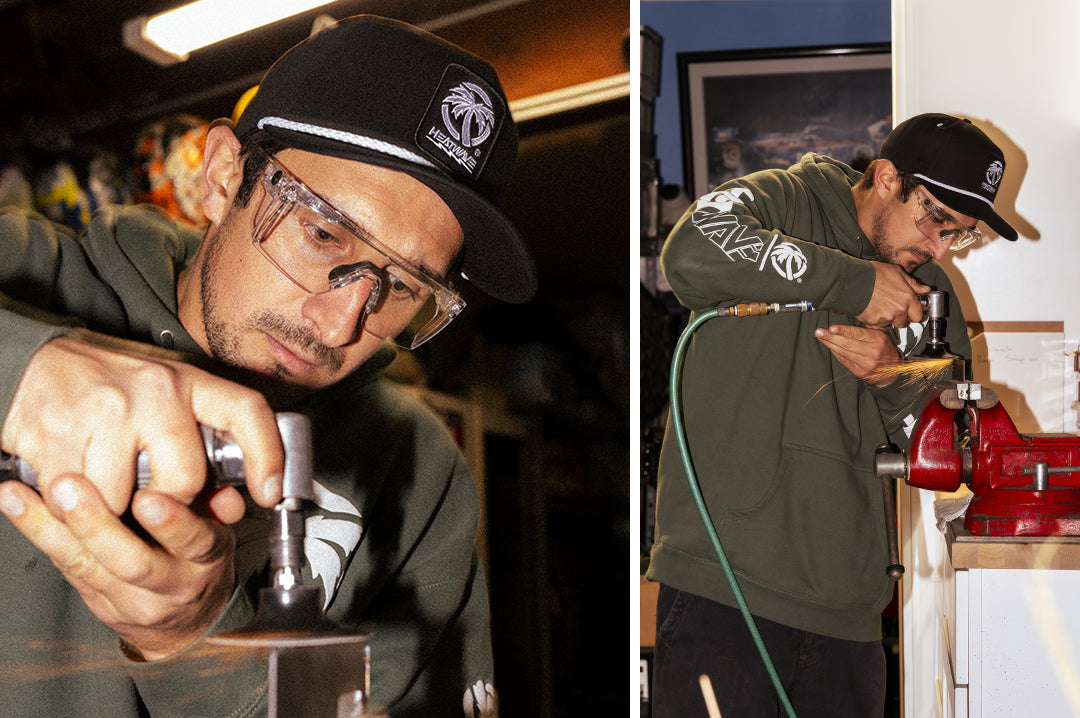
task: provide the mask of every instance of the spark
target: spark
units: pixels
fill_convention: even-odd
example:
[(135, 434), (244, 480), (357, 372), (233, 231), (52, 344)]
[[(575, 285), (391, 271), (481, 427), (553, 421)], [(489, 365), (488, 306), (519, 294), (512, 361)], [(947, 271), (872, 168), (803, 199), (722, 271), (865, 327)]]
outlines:
[(876, 368), (869, 373), (865, 380), (870, 383), (884, 385), (896, 379), (901, 381), (901, 386), (908, 386), (922, 382), (926, 386), (933, 386), (947, 377), (953, 366), (953, 357), (943, 358), (919, 358), (914, 360), (886, 365)]
[[(953, 367), (953, 357), (937, 359), (919, 358), (903, 362), (896, 362), (885, 364), (870, 371), (863, 380), (868, 383), (886, 385), (899, 378), (903, 387), (922, 382), (928, 387), (936, 384), (947, 376)], [(807, 404), (818, 394), (831, 384), (846, 377), (842, 376), (833, 379), (822, 386), (807, 400)]]
[[(863, 381), (873, 385), (885, 386), (899, 379), (903, 387), (920, 384), (927, 390), (947, 377), (952, 370), (955, 357), (941, 358), (927, 358), (919, 357), (907, 361), (884, 364), (870, 371)], [(854, 377), (850, 373), (844, 376), (835, 378), (820, 387), (803, 405), (805, 407), (820, 393), (830, 385), (846, 377)], [(903, 412), (902, 408), (897, 416)]]

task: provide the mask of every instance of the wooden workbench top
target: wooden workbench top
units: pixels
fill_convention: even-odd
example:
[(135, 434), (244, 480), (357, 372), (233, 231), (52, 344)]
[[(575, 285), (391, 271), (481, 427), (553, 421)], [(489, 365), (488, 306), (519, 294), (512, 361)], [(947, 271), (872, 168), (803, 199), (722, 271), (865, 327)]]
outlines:
[(1016, 537), (998, 537), (974, 536), (965, 529), (962, 517), (948, 522), (945, 533), (946, 544), (953, 567), (957, 569), (1052, 569), (1067, 570), (1080, 569), (1080, 537), (1034, 537), (1030, 536)]

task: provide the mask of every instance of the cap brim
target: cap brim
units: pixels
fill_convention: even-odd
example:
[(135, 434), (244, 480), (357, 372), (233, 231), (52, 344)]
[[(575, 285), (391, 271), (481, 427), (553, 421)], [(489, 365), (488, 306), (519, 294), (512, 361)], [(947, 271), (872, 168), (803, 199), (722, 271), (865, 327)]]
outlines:
[(532, 299), (537, 289), (535, 265), (522, 237), (509, 217), (497, 206), (476, 192), (434, 167), (427, 167), (400, 158), (322, 137), (266, 125), (263, 130), (287, 147), (366, 163), (403, 172), (419, 180), (438, 194), (452, 211), (460, 224), (464, 235), (464, 252), (462, 273), (473, 285), (496, 299), (512, 303), (522, 303)]
[(938, 185), (928, 184), (928, 187), (936, 199), (952, 210), (977, 219), (985, 223), (998, 234), (1007, 240), (1016, 241), (1018, 236), (1017, 232), (987, 204), (979, 199), (968, 196)]

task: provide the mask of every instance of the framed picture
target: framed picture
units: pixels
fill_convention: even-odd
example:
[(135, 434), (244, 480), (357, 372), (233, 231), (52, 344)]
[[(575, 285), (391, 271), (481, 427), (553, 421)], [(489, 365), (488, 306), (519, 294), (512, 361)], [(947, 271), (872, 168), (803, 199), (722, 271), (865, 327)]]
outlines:
[(697, 198), (723, 182), (765, 168), (788, 168), (808, 152), (822, 153), (862, 170), (877, 154), (892, 125), (891, 48), (886, 43), (837, 47), (808, 47), (677, 54), (682, 133), (685, 191)]

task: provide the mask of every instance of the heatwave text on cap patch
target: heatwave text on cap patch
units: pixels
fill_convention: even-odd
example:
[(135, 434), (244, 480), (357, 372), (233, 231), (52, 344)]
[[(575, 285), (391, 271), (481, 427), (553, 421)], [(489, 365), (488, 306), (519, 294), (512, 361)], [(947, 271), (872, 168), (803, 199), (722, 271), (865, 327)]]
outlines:
[(985, 178), (981, 186), (988, 196), (992, 199), (996, 196), (999, 184), (1003, 176), (1004, 168), (1004, 164), (999, 160), (994, 159), (989, 165), (985, 173)]
[(474, 181), (478, 178), (496, 142), (507, 109), (499, 94), (478, 76), (459, 65), (450, 64), (447, 68), (416, 133), (417, 144), (448, 167), (456, 177), (463, 173)]

